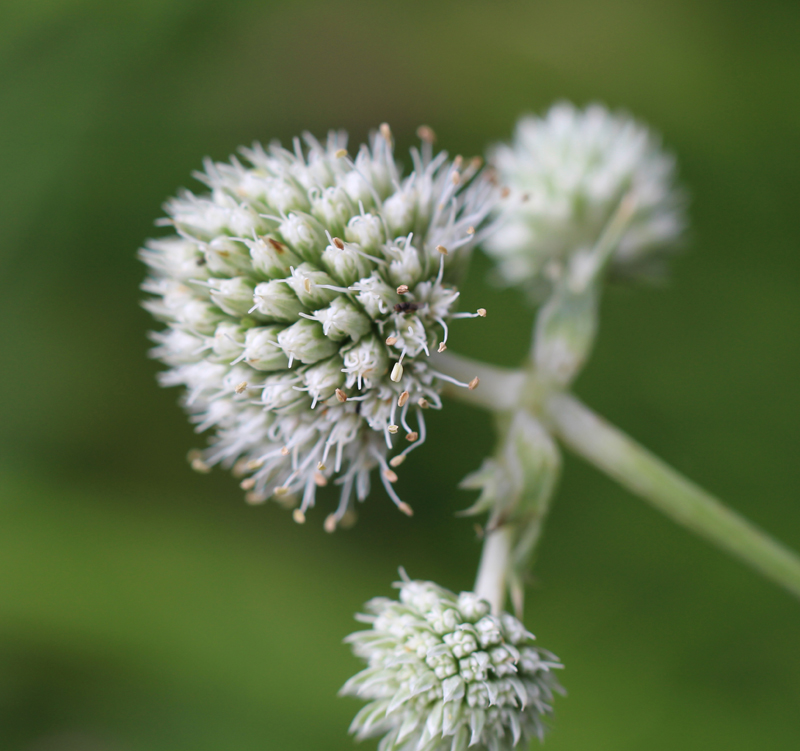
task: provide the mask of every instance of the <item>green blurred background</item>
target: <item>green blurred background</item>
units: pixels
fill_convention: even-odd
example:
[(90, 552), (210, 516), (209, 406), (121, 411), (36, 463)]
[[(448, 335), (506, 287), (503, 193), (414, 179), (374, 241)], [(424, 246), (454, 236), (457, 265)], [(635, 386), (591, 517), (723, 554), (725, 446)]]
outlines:
[[(796, 1), (637, 0), (536, 2), (307, 2), (6, 0), (0, 9), (0, 378), (0, 748), (10, 751), (338, 751), (354, 747), (345, 730), (358, 704), (335, 693), (358, 665), (340, 641), (354, 626), (352, 615), (368, 597), (389, 592), (398, 565), (455, 589), (470, 588), (480, 549), (470, 521), (452, 517), (473, 498), (454, 486), (492, 446), (488, 417), (455, 403), (431, 419), (429, 444), (405, 465), (399, 488), (418, 513), (409, 521), (377, 491), (354, 529), (330, 536), (322, 531), (323, 508), (300, 528), (277, 506), (246, 507), (234, 479), (222, 472), (198, 477), (185, 464), (186, 451), (199, 443), (176, 403), (177, 393), (157, 388), (145, 334), (152, 322), (138, 306), (143, 269), (134, 256), (166, 199), (207, 156), (223, 159), (240, 144), (345, 126), (355, 143), (386, 119), (405, 149), (419, 123), (429, 123), (451, 153), (480, 154), (488, 141), (508, 137), (516, 117), (562, 98), (625, 107), (663, 132), (692, 196), (690, 243), (663, 288), (614, 289), (606, 296), (599, 347), (576, 390), (593, 407), (790, 545), (800, 549), (799, 461), (800, 269), (800, 6)], [(527, 625), (568, 664), (549, 751), (787, 750), (800, 748), (800, 603), (679, 528), (570, 456), (528, 597)], [(453, 339), (462, 352), (513, 366), (525, 351), (532, 316), (515, 294), (486, 286), (487, 262), (475, 259), (465, 307), (487, 306), (491, 316)]]

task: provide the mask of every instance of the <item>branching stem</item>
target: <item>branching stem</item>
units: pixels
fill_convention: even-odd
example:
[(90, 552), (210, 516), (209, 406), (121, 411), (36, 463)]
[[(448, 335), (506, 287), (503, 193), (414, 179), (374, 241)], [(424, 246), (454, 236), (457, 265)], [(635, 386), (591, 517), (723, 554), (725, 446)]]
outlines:
[[(628, 436), (599, 417), (572, 395), (539, 383), (531, 372), (510, 370), (479, 363), (448, 352), (437, 356), (437, 368), (461, 380), (478, 374), (481, 379), (480, 389), (473, 391), (449, 387), (444, 391), (448, 395), (495, 412), (507, 412), (524, 407), (536, 411), (565, 445), (674, 520), (737, 557), (800, 598), (800, 557), (679, 473)], [(478, 575), (477, 590), (494, 604), (504, 602), (508, 572), (499, 570), (509, 565), (510, 530), (501, 528), (488, 533)]]
[(736, 556), (800, 598), (800, 557), (698, 486), (684, 477), (646, 449), (598, 416), (573, 396), (563, 393), (551, 394), (545, 405), (546, 413), (557, 434), (567, 446), (615, 479), (623, 486), (646, 500), (669, 517)]

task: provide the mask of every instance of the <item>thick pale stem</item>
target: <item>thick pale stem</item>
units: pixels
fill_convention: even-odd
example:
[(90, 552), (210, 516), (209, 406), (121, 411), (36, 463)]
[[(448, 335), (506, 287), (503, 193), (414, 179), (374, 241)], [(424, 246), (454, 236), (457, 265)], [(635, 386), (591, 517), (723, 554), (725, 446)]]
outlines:
[(633, 440), (595, 414), (573, 396), (562, 393), (552, 393), (544, 403), (548, 419), (565, 444), (674, 520), (730, 552), (800, 598), (800, 557), (723, 504), (711, 495), (678, 473)]
[[(590, 285), (595, 285), (599, 277), (607, 266), (626, 231), (635, 212), (636, 204), (632, 194), (628, 193), (621, 200), (616, 210), (609, 220), (595, 246), (588, 255), (580, 254), (581, 264), (573, 264), (566, 281), (573, 295), (583, 295)], [(549, 306), (545, 305), (539, 312), (536, 323), (533, 328), (529, 359), (531, 363), (536, 363), (536, 342), (541, 336), (540, 327), (543, 323), (543, 311)], [(594, 316), (596, 326), (596, 312)]]
[(505, 525), (488, 532), (485, 539), (480, 563), (475, 586), (475, 592), (491, 604), (493, 613), (497, 615), (502, 611), (506, 598), (508, 572), (511, 561), (511, 550), (513, 542), (513, 528), (509, 525)]

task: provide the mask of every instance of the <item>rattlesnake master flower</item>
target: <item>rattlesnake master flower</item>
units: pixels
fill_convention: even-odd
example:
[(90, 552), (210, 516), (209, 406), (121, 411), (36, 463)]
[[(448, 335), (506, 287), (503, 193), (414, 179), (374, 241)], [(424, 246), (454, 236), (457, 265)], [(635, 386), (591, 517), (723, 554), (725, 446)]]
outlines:
[(160, 223), (173, 227), (176, 235), (148, 242), (140, 254), (152, 273), (142, 288), (153, 296), (144, 306), (168, 327), (154, 335), (153, 355), (170, 367), (159, 378), (164, 386), (185, 386), (183, 402), (198, 430), (214, 429), (210, 447), (190, 457), (200, 472), (217, 463), (234, 468), (251, 503), (273, 496), (295, 503), (298, 522), (314, 502), (316, 488), (334, 480), (341, 485), (341, 502), (325, 524), (331, 531), (350, 509), (354, 496), (363, 501), (369, 491), (371, 470), (378, 467), (389, 495), (406, 514), (411, 512), (390, 486), (398, 478), (387, 462), (388, 451), (405, 446), (390, 462), (396, 468), (410, 450), (426, 440), (422, 409), (440, 407), (438, 374), (426, 361), (432, 348), (444, 348), (450, 318), (482, 316), (486, 313), (454, 313), (459, 294), (452, 282), (472, 246), (485, 234), (496, 190), (479, 172), (480, 161), (448, 160), (446, 153), (433, 154), (431, 129), (421, 129), (422, 148), (410, 151), (414, 169), (405, 179), (394, 157), (391, 133), (385, 124), (352, 159), (346, 151), (346, 135), (332, 132), (324, 146), (308, 134), (290, 152), (273, 143), (267, 150), (257, 144), (226, 164), (206, 162), (204, 172), (196, 175), (210, 190), (199, 196), (187, 191), (165, 204), (168, 217)]
[(370, 701), (356, 716), (350, 729), (360, 739), (384, 734), (379, 751), (463, 751), (469, 747), (481, 750), (504, 751), (526, 745), (533, 736), (543, 738), (545, 717), (551, 713), (552, 692), (561, 690), (552, 671), (562, 667), (554, 655), (533, 646), (533, 637), (516, 618), (508, 614), (490, 615), (490, 604), (470, 591), (456, 595), (433, 583), (405, 580), (396, 585), (400, 591), (399, 601), (379, 597), (366, 604), (367, 614), (358, 617), (372, 628), (347, 637), (356, 655), (368, 662), (368, 667), (347, 682), (341, 692)]
[(611, 260), (612, 269), (626, 275), (655, 273), (664, 250), (674, 243), (685, 227), (683, 195), (674, 188), (675, 166), (673, 157), (662, 150), (659, 137), (625, 114), (612, 113), (598, 104), (580, 110), (567, 102), (553, 106), (544, 117), (524, 117), (518, 122), (511, 145), (496, 145), (489, 156), (501, 183), (507, 188), (505, 206), (510, 216), (484, 246), (497, 261), (499, 274), (507, 284), (528, 286), (534, 293), (548, 287), (547, 280), (558, 277), (563, 265), (573, 253), (591, 249), (627, 194), (635, 208)]

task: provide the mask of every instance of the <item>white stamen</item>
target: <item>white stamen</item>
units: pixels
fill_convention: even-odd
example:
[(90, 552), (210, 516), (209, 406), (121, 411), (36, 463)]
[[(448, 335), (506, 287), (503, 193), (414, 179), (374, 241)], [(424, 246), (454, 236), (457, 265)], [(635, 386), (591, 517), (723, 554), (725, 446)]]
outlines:
[(471, 313), (463, 312), (455, 313), (450, 316), (453, 319), (460, 319), (482, 317), (486, 317), (486, 310), (481, 308), (475, 313)]
[[(447, 340), (449, 335), (449, 329), (444, 319), (438, 317), (434, 320), (442, 326), (444, 335), (443, 338), (442, 345), (446, 345)], [(439, 352), (444, 351), (440, 347)]]
[(431, 369), (430, 372), (437, 378), (453, 384), (464, 388), (468, 388), (469, 384), (460, 381), (448, 375), (440, 373)]

